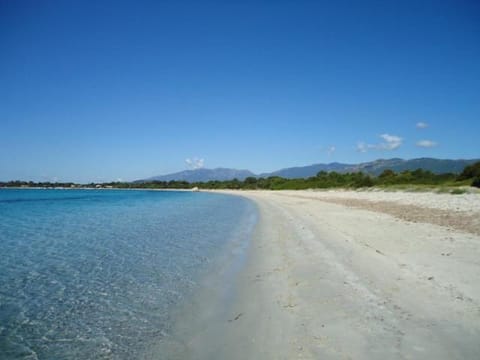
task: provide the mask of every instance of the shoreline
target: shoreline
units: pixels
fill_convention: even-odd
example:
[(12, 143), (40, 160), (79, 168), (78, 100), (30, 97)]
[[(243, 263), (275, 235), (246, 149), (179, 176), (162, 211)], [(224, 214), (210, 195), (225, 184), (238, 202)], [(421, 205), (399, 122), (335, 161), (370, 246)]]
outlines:
[[(480, 271), (480, 241), (475, 223), (472, 233), (430, 223), (429, 218), (405, 220), (400, 214), (387, 211), (390, 204), (415, 207), (400, 199), (383, 199), (382, 208), (371, 207), (377, 198), (356, 200), (363, 204), (336, 203), (309, 191), (217, 191), (223, 193), (245, 197), (255, 202), (259, 211), (259, 219), (248, 253), (246, 265), (238, 276), (234, 300), (218, 323), (206, 334), (198, 333), (194, 342), (189, 343), (191, 359), (292, 359), (296, 358), (313, 359), (321, 358), (384, 359), (424, 358), (429, 359), (474, 358), (480, 351), (480, 286), (477, 275)], [(440, 194), (430, 194), (423, 198), (425, 213), (446, 205)], [(452, 219), (463, 218), (465, 205), (453, 202)], [(327, 196), (350, 198), (355, 195), (332, 191)], [(473, 209), (480, 208), (479, 197), (475, 197)]]
[[(230, 234), (225, 244), (219, 249), (219, 253), (205, 269), (198, 273), (196, 289), (174, 308), (170, 315), (172, 321), (171, 326), (158, 343), (152, 347), (146, 349), (145, 353), (140, 355), (140, 359), (167, 359), (171, 360), (198, 359), (224, 359), (228, 351), (222, 352), (221, 347), (228, 346), (229, 342), (222, 340), (228, 330), (229, 323), (236, 320), (232, 317), (231, 311), (238, 295), (239, 281), (250, 260), (252, 241), (252, 235), (258, 223), (258, 210), (255, 202), (244, 198), (243, 201), (247, 202), (249, 208)], [(213, 193), (210, 195), (226, 195), (231, 196), (230, 194)]]

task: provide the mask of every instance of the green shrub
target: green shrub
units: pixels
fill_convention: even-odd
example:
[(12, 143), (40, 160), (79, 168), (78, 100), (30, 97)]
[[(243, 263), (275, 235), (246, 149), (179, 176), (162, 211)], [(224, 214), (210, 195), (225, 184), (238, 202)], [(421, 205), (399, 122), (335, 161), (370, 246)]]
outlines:
[(371, 187), (374, 186), (374, 183), (371, 177), (367, 175), (363, 175), (362, 173), (359, 173), (359, 176), (356, 177), (353, 182), (352, 186), (355, 188), (367, 187)]

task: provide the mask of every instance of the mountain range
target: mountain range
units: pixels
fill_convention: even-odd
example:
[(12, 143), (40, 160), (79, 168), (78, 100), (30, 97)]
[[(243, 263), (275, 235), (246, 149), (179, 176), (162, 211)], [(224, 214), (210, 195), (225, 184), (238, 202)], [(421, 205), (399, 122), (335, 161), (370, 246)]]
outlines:
[(191, 170), (187, 170), (170, 174), (156, 176), (146, 179), (137, 181), (137, 182), (160, 181), (172, 181), (172, 180), (193, 182), (220, 181), (236, 179), (243, 180), (248, 177), (263, 177), (278, 176), (286, 178), (305, 178), (315, 176), (318, 172), (323, 171), (329, 172), (334, 171), (341, 173), (361, 171), (371, 175), (380, 175), (385, 169), (390, 169), (396, 172), (419, 169), (428, 170), (436, 174), (443, 173), (460, 173), (466, 166), (480, 160), (476, 159), (465, 160), (463, 159), (456, 160), (428, 158), (421, 158), (406, 160), (398, 158), (382, 159), (356, 164), (349, 164), (336, 162), (325, 164), (320, 163), (306, 166), (294, 167), (282, 169), (269, 173), (255, 174), (248, 170), (242, 170), (226, 168), (218, 168), (212, 169), (202, 168)]
[(214, 168), (216, 169), (198, 168), (200, 169), (188, 170), (165, 175), (156, 176), (143, 180), (139, 180), (139, 182), (158, 181), (170, 181), (175, 180), (179, 181), (196, 182), (204, 182), (212, 180), (216, 180), (220, 181), (236, 179), (243, 180), (248, 177), (255, 177), (255, 174), (248, 170), (241, 170), (225, 168)]

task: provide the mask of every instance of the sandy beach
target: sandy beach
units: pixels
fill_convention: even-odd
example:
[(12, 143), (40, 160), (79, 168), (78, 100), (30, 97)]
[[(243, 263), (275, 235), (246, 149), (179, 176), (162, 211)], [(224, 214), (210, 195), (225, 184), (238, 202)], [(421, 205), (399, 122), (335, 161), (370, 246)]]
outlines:
[(205, 291), (192, 313), (184, 313), (180, 328), (181, 343), (169, 347), (170, 358), (189, 359), (477, 359), (480, 353), (480, 200), (479, 194), (452, 195), (428, 193), (331, 191), (234, 191), (228, 193), (247, 197), (258, 205), (259, 219), (245, 265), (233, 286), (232, 300), (226, 309), (218, 301), (213, 287)]
[(477, 359), (480, 353), (480, 232), (478, 221), (480, 214), (480, 196), (473, 194), (454, 195), (429, 193), (330, 191), (243, 191), (230, 193), (251, 198), (258, 206), (260, 217), (249, 252), (248, 261), (238, 280), (234, 300), (217, 325), (203, 325), (202, 331), (186, 344), (191, 358), (245, 359)]

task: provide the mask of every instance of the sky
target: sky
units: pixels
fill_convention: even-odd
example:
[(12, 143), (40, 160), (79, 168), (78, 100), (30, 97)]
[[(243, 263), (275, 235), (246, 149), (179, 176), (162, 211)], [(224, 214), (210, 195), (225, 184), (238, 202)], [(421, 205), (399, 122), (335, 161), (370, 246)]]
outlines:
[(475, 0), (327, 1), (56, 1), (0, 0), (0, 181), (16, 180), (94, 182), (134, 180), (199, 167), (248, 169), (257, 173), (273, 171), (286, 167), (335, 162), (355, 163), (393, 157), (480, 158), (480, 2)]

